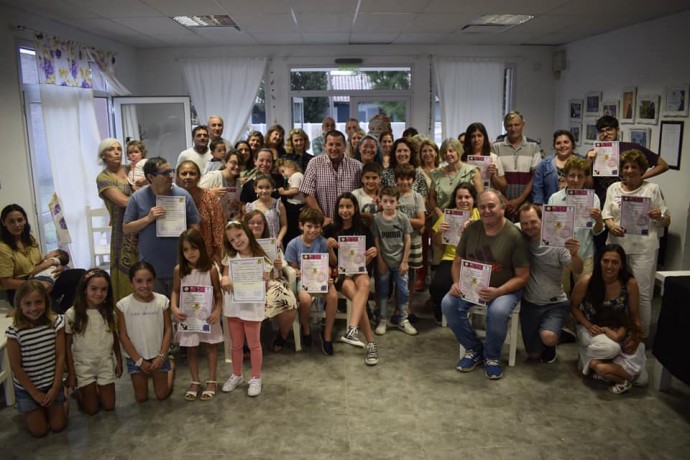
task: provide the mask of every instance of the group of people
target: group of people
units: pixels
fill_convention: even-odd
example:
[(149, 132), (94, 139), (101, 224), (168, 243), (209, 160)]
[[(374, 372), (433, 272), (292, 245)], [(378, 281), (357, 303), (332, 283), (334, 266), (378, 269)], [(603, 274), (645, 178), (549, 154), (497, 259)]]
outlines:
[[(243, 383), (243, 354), (248, 353), (252, 370), (247, 392), (252, 397), (261, 394), (262, 347), (260, 337), (262, 320), (274, 318), (278, 327), (270, 348), (277, 353), (285, 347), (295, 318), (299, 317), (302, 345), (312, 346), (311, 314), (314, 301), (324, 303), (325, 323), (318, 335), (322, 353), (333, 356), (334, 326), (339, 293), (352, 301), (349, 323), (339, 341), (364, 349), (365, 364), (378, 364), (376, 337), (394, 326), (411, 336), (418, 334), (410, 293), (428, 286), (436, 323), (445, 319), (466, 353), (455, 366), (464, 373), (482, 365), (489, 380), (503, 377), (500, 355), (512, 311), (521, 302), (522, 335), (529, 358), (555, 362), (557, 343), (571, 312), (576, 321), (582, 372), (611, 382), (612, 392), (626, 392), (633, 382), (644, 381), (644, 342), (649, 330), (651, 296), (660, 230), (671, 223), (659, 186), (644, 180), (665, 170), (664, 160), (640, 146), (621, 144), (620, 181), (590, 175), (596, 149), (583, 156), (575, 154), (572, 134), (564, 130), (554, 133), (554, 154), (542, 160), (540, 146), (523, 136), (524, 117), (513, 111), (504, 118), (505, 138), (492, 144), (483, 123), (472, 123), (461, 136), (444, 140), (441, 145), (410, 128), (397, 140), (385, 115), (370, 120), (368, 134), (360, 130), (358, 120), (348, 120), (346, 134), (336, 130), (333, 118), (323, 120), (323, 134), (311, 142), (304, 130), (271, 126), (265, 135), (255, 131), (233, 145), (223, 138), (223, 120), (215, 115), (192, 131), (195, 146), (180, 153), (175, 168), (163, 157), (148, 158), (143, 142), (105, 139), (97, 151), (105, 169), (97, 177), (98, 192), (110, 213), (112, 227), (110, 273), (97, 269), (79, 272), (78, 284), (72, 278), (68, 311), (51, 306), (51, 292), (59, 291), (65, 263), (53, 252), (42, 258), (24, 210), (15, 204), (5, 207), (0, 218), (0, 285), (14, 294), (15, 321), (7, 332), (19, 410), (26, 415), (28, 430), (38, 436), (65, 427), (63, 369), (67, 368), (66, 386), (78, 389), (80, 404), (88, 414), (115, 406), (114, 381), (128, 368), (137, 401), (147, 400), (150, 377), (158, 400), (170, 396), (174, 364), (168, 352), (172, 342), (186, 348), (191, 378), (184, 400), (213, 400), (218, 389), (217, 348), (227, 330), (231, 338), (232, 373), (220, 388), (228, 393)], [(563, 249), (540, 245), (542, 205), (564, 204), (567, 190), (593, 187), (596, 192), (589, 228), (579, 228)], [(466, 314), (473, 304), (464, 299), (459, 277), (463, 260), (492, 265), (490, 284), (478, 292), (487, 307), (486, 340), (480, 343)], [(233, 295), (233, 259), (256, 259), (262, 263), (266, 302), (235, 302)], [(650, 234), (629, 236), (621, 226), (620, 203), (625, 195), (650, 198)], [(324, 296), (314, 296), (301, 287), (301, 259), (307, 254), (327, 254), (331, 271)], [(203, 285), (212, 292), (205, 334), (184, 329), (189, 312), (180, 307), (182, 294)], [(351, 275), (338, 273), (339, 236), (364, 236), (364, 271)], [(177, 197), (186, 229), (178, 236), (162, 236), (156, 222), (167, 215), (163, 197)], [(445, 217), (449, 209), (468, 213), (458, 245), (443, 238), (450, 229)], [(601, 140), (617, 140), (618, 120), (604, 116), (597, 125)], [(208, 380), (201, 384), (197, 348), (202, 345), (208, 358)], [(372, 277), (375, 281), (375, 311), (368, 311)], [(40, 365), (26, 365), (27, 356), (40, 353)], [(392, 287), (396, 296), (395, 311), (387, 309)], [(597, 243), (608, 231), (608, 244)]]

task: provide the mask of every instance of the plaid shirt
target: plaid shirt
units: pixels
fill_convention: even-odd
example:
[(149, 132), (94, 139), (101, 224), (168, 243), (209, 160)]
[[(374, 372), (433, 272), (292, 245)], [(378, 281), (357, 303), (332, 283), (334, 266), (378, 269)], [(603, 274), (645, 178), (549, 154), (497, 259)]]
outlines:
[(333, 217), (337, 198), (341, 193), (350, 192), (361, 186), (360, 181), (362, 165), (359, 161), (348, 157), (343, 157), (338, 169), (334, 169), (331, 161), (326, 153), (312, 159), (308, 164), (299, 190), (306, 195), (314, 196), (326, 217)]

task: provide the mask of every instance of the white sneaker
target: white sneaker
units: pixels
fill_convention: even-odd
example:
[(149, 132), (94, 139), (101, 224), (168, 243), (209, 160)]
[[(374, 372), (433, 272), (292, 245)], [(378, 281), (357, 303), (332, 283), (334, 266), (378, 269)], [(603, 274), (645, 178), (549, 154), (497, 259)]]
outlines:
[(243, 375), (239, 375), (239, 376), (232, 374), (223, 385), (222, 387), (222, 391), (225, 392), (230, 392), (234, 390), (238, 385), (244, 382)]
[(346, 334), (340, 337), (340, 341), (351, 345), (356, 347), (363, 348), (365, 347), (365, 344), (359, 339), (358, 334), (358, 328), (356, 327), (349, 326)]
[(377, 343), (371, 342), (366, 344), (365, 364), (369, 366), (373, 366), (377, 364), (379, 360), (378, 355)]
[(248, 390), (247, 392), (248, 396), (253, 397), (257, 396), (261, 393), (262, 387), (262, 379), (260, 378), (252, 377), (249, 381), (249, 385)]
[(398, 328), (404, 332), (409, 335), (416, 335), (419, 333), (418, 332), (414, 326), (412, 325), (408, 319), (404, 319), (398, 324)]
[(387, 327), (387, 320), (385, 319), (381, 319), (375, 330), (375, 334), (378, 335), (383, 335), (386, 333)]

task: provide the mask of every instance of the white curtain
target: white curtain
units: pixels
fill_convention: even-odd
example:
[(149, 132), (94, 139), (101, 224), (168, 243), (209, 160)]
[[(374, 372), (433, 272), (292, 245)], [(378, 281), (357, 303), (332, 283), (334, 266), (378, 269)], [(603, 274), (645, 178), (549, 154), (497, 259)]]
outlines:
[(491, 139), (495, 139), (501, 132), (502, 123), (504, 63), (490, 60), (446, 58), (434, 57), (433, 60), (441, 108), (443, 138), (456, 137), (466, 129), (468, 125), (474, 122), (480, 122), (484, 124)]
[(250, 114), (265, 70), (267, 58), (220, 58), (218, 59), (196, 59), (182, 60), (183, 74), (200, 123), (205, 125), (209, 115), (221, 115), (224, 120), (224, 138), (234, 143), (243, 131)]
[(45, 126), (47, 144), (55, 191), (62, 201), (66, 223), (70, 233), (72, 242), (70, 248), (74, 266), (82, 268), (91, 266), (91, 259), (87, 226), (86, 207), (100, 205), (100, 200), (97, 193), (95, 180), (100, 168), (97, 161), (97, 153), (100, 137), (94, 109), (92, 90), (52, 85), (40, 85), (42, 109)]

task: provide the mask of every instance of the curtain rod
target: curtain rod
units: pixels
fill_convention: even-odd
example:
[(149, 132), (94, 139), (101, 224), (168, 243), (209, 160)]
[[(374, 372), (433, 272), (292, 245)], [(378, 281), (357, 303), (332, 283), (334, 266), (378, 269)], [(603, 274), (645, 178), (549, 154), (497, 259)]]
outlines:
[(43, 38), (43, 32), (30, 28), (20, 24), (19, 24), (14, 27), (14, 30), (19, 31), (23, 31), (30, 32), (34, 34), (39, 38)]

